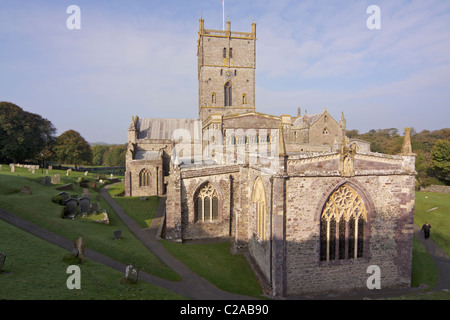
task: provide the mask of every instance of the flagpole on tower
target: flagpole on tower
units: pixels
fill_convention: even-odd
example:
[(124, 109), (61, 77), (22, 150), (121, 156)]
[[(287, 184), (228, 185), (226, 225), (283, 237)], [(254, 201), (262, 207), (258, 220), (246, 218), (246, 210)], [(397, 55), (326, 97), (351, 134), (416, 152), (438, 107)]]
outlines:
[(223, 29), (225, 32), (225, 13), (224, 4), (224, 0), (222, 0), (223, 12)]

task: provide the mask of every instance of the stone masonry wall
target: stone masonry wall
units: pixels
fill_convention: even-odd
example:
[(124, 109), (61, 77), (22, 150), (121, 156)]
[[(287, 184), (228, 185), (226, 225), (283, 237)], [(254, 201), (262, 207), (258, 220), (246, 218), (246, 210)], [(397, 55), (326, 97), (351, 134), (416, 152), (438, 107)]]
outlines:
[[(291, 177), (287, 183), (286, 235), (287, 255), (286, 269), (287, 277), (287, 294), (298, 294), (327, 291), (344, 291), (357, 288), (365, 289), (368, 276), (367, 267), (371, 265), (377, 265), (381, 270), (381, 288), (410, 284), (410, 278), (413, 206), (414, 201), (412, 181), (415, 177), (407, 175), (387, 176), (373, 176), (354, 177), (346, 179), (338, 177)], [(320, 250), (320, 216), (323, 206), (332, 192), (343, 184), (347, 184), (359, 193), (365, 204), (368, 214), (368, 221), (366, 225), (364, 245), (365, 249), (363, 258), (328, 262), (321, 262), (319, 254)]]

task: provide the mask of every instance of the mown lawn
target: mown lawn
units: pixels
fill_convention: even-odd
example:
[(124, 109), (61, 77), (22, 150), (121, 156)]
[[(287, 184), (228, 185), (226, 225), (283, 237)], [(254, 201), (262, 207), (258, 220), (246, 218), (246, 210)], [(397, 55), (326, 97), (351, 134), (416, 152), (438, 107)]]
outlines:
[(450, 195), (448, 194), (433, 193), (427, 192), (416, 192), (415, 217), (415, 223), (421, 227), (427, 221), (431, 226), (431, 239), (450, 256)]
[(231, 254), (230, 249), (231, 243), (207, 244), (183, 244), (170, 242), (165, 240), (161, 240), (162, 243), (170, 253), (182, 261), (193, 271), (223, 290), (244, 295), (261, 298), (263, 293), (261, 288), (255, 275), (244, 256), (240, 254)]
[(118, 183), (108, 187), (108, 191), (115, 201), (120, 205), (127, 215), (134, 219), (142, 228), (148, 228), (150, 225), (159, 202), (159, 197), (155, 196), (143, 197), (124, 197), (124, 183)]
[[(133, 263), (139, 266), (141, 270), (159, 277), (174, 281), (180, 280), (180, 276), (164, 264), (139, 241), (127, 228), (104, 199), (100, 197), (96, 200), (99, 193), (89, 188), (92, 201), (98, 202), (108, 213), (110, 224), (106, 225), (96, 223), (78, 216), (74, 219), (61, 219), (62, 206), (52, 202), (51, 198), (59, 193), (56, 187), (72, 182), (73, 190), (68, 194), (81, 196), (82, 190), (76, 183), (77, 177), (84, 177), (83, 173), (73, 172), (69, 177), (65, 176), (66, 171), (53, 170), (52, 174), (61, 173), (61, 181), (59, 185), (47, 187), (40, 183), (45, 175), (39, 173), (33, 174), (22, 168), (16, 168), (15, 174), (5, 170), (0, 171), (0, 207), (24, 218), (65, 238), (75, 240), (79, 237), (83, 237), (87, 247), (100, 252), (116, 260), (126, 264)], [(20, 190), (24, 185), (29, 186), (32, 191), (31, 195), (20, 194)], [(122, 231), (122, 240), (114, 240), (113, 232), (118, 229)]]
[(80, 264), (80, 280), (81, 288), (69, 290), (66, 283), (72, 273), (67, 273), (68, 264), (62, 261), (68, 252), (62, 248), (47, 242), (1, 220), (0, 221), (0, 251), (5, 252), (7, 255), (5, 263), (0, 274), (0, 299), (15, 300), (174, 300), (179, 300), (184, 298), (169, 291), (140, 280), (135, 285), (123, 281), (124, 273), (117, 271), (95, 261), (86, 259)]

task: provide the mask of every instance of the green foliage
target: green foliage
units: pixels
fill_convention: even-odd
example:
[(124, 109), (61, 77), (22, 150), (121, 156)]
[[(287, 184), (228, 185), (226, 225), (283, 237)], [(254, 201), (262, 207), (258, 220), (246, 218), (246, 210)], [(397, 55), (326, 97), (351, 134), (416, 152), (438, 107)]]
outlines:
[(27, 112), (15, 104), (7, 102), (0, 102), (0, 161), (5, 163), (12, 162), (22, 162), (28, 160), (42, 160), (51, 156), (51, 144), (53, 143), (56, 130), (50, 121), (41, 117), (40, 115)]
[(92, 161), (92, 153), (91, 149), (89, 145), (83, 137), (77, 132), (73, 130), (68, 130), (60, 135), (56, 140), (54, 149), (57, 159), (62, 163), (71, 164), (75, 164), (76, 167), (79, 164), (90, 164)]
[(432, 157), (431, 162), (436, 173), (436, 176), (450, 184), (450, 142), (446, 140), (438, 140), (431, 150), (431, 155)]
[(92, 147), (93, 160), (91, 164), (98, 166), (106, 166), (110, 167), (117, 166), (125, 166), (125, 158), (127, 147), (126, 143), (125, 145), (96, 145)]
[[(423, 187), (434, 184), (450, 183), (450, 165), (449, 160), (450, 128), (432, 131), (424, 130), (418, 134), (412, 127), (411, 132), (411, 139), (412, 151), (417, 155), (416, 160), (416, 166), (417, 178), (419, 187)], [(352, 139), (359, 139), (367, 141), (371, 143), (371, 151), (388, 154), (400, 154), (403, 143), (404, 137), (399, 135), (398, 130), (394, 128), (386, 129), (370, 130), (369, 132), (361, 134), (356, 130), (349, 130), (346, 132), (348, 137)], [(433, 147), (436, 153), (434, 163), (432, 153)]]

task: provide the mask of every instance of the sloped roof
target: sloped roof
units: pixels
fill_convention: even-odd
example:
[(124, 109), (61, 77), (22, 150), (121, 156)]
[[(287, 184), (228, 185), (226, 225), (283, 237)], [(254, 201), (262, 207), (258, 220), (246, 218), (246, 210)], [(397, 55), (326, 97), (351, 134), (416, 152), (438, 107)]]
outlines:
[[(309, 122), (309, 124), (313, 124), (314, 122), (318, 120), (323, 113), (318, 113), (320, 114), (316, 114), (308, 115), (307, 118)], [(304, 125), (304, 121), (305, 117), (299, 117), (293, 122), (293, 126), (300, 127)]]
[[(197, 139), (200, 137), (194, 137), (195, 134), (199, 135), (201, 132), (201, 122), (197, 119), (179, 119), (157, 118), (139, 118), (139, 119), (136, 125), (136, 128), (138, 132), (138, 139), (152, 139), (171, 140), (174, 131), (178, 129), (182, 129), (187, 130), (190, 134), (192, 138)], [(196, 127), (196, 130), (193, 129)]]

